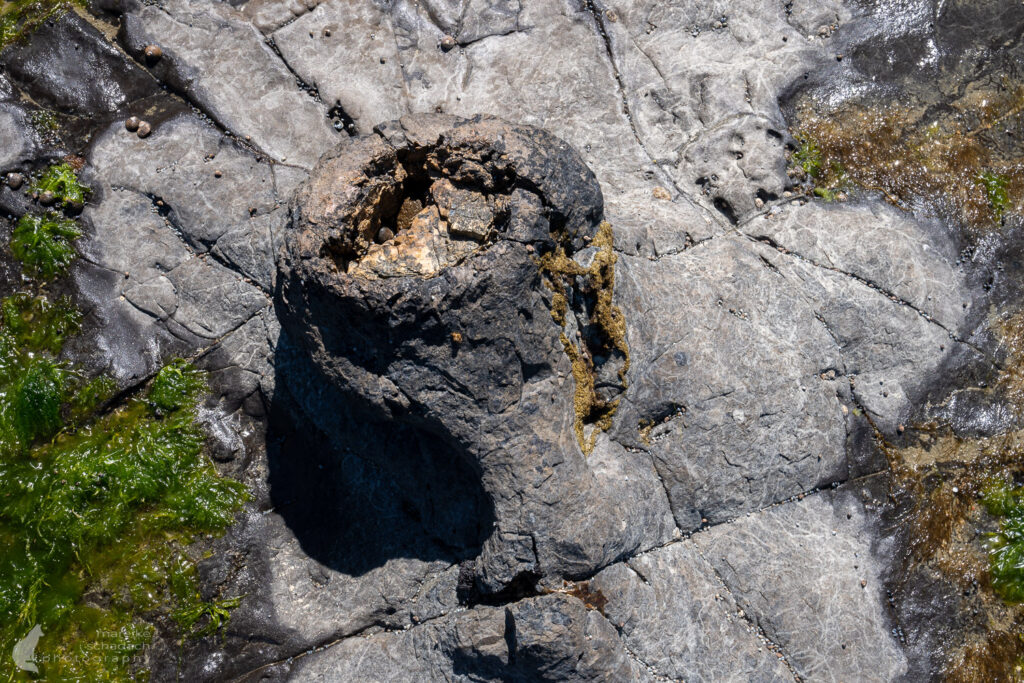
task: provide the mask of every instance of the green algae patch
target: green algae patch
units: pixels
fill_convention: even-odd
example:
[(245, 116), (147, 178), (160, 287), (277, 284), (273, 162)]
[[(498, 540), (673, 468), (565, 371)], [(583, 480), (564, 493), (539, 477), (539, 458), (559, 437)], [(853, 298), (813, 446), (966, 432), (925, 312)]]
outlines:
[[(613, 303), (616, 255), (613, 249), (613, 234), (611, 224), (603, 222), (591, 243), (594, 253), (589, 267), (584, 267), (568, 256), (563, 245), (539, 258), (539, 267), (552, 294), (551, 312), (554, 320), (563, 330), (559, 338), (570, 361), (575, 385), (574, 404), (574, 431), (583, 454), (592, 453), (598, 432), (608, 430), (619, 404), (618, 400), (609, 401), (599, 395), (596, 386), (595, 364), (615, 358), (622, 361), (617, 374), (624, 387), (630, 360), (626, 337), (625, 319), (620, 308)], [(578, 341), (571, 340), (564, 330), (568, 321), (569, 297), (574, 295), (571, 286), (573, 282), (583, 282), (582, 291), (574, 293), (583, 299), (588, 319)]]
[[(47, 635), (36, 651), (50, 657), (45, 676), (87, 676), (101, 671), (115, 679), (129, 676), (136, 647), (119, 661), (87, 658), (80, 648), (103, 641), (102, 633), (146, 626), (137, 616), (191, 614), (181, 634), (203, 635), (224, 625), (233, 598), (208, 603), (200, 599), (194, 570), (185, 547), (200, 534), (218, 533), (230, 525), (247, 496), (243, 484), (220, 477), (203, 453), (204, 437), (196, 421), (196, 405), (205, 387), (198, 372), (178, 361), (163, 368), (143, 395), (72, 430), (62, 426), (62, 412), (73, 403), (71, 373), (50, 360), (5, 359), (13, 370), (3, 385), (2, 411), (13, 416), (15, 439), (5, 445), (0, 474), (0, 536), (22, 551), (0, 560), (0, 622), (4, 646), (11, 646), (37, 623)], [(19, 399), (27, 393), (32, 401)]]
[[(959, 613), (972, 615), (960, 628), (956, 639), (949, 642), (943, 677), (946, 681), (1023, 680), (1020, 664), (1024, 657), (1024, 439), (1024, 430), (1014, 429), (990, 437), (959, 437), (947, 424), (931, 423), (914, 426), (915, 440), (898, 448), (876, 433), (876, 439), (888, 459), (893, 477), (893, 499), (905, 507), (901, 523), (908, 529), (909, 547), (904, 562), (907, 577), (917, 576), (916, 571), (943, 578), (960, 595)], [(1024, 313), (992, 323), (1006, 355), (1000, 371), (987, 390), (1002, 400), (1021, 416), (1024, 410)]]
[(828, 110), (808, 97), (799, 103), (792, 132), (797, 146), (789, 154), (789, 174), (806, 194), (830, 200), (857, 189), (881, 193), (890, 203), (907, 210), (927, 209), (976, 233), (1001, 225), (1006, 214), (1021, 214), (1024, 207), (1024, 161), (992, 140), (1000, 128), (1015, 125), (1024, 106), (1024, 89), (1001, 84), (997, 89), (970, 90), (948, 107), (910, 106), (851, 100)]
[(66, 339), (80, 330), (81, 314), (68, 297), (61, 297), (54, 301), (45, 296), (35, 296), (23, 291), (4, 298), (0, 302), (0, 319), (6, 332), (9, 336), (8, 341), (21, 348), (47, 352), (53, 356), (59, 354)]
[(999, 520), (999, 529), (988, 536), (988, 543), (992, 584), (997, 593), (1007, 602), (1016, 603), (1024, 603), (1024, 488), (1011, 486), (1007, 481), (1000, 481), (987, 487), (983, 494), (984, 505), (990, 515)]
[[(219, 476), (205, 452), (205, 436), (198, 421), (199, 404), (208, 391), (204, 374), (182, 359), (170, 361), (145, 386), (118, 397), (116, 383), (108, 376), (91, 377), (61, 355), (67, 340), (80, 332), (82, 317), (69, 298), (51, 298), (45, 282), (65, 272), (75, 257), (73, 242), (81, 234), (74, 221), (53, 213), (20, 218), (12, 234), (10, 249), (37, 281), (26, 280), (27, 290), (0, 299), (0, 544), (9, 551), (0, 555), (0, 650), (9, 654), (25, 637), (36, 641), (32, 669), (13, 671), (7, 680), (147, 680), (145, 651), (156, 633), (195, 639), (222, 631), (242, 596), (202, 597), (194, 561), (193, 542), (222, 532), (231, 525), (249, 494), (242, 483)], [(71, 186), (65, 169), (50, 176), (66, 201), (75, 201), (84, 188)]]
[(47, 192), (52, 193), (56, 202), (60, 205), (67, 207), (81, 207), (91, 192), (90, 188), (81, 184), (75, 169), (67, 161), (51, 166), (38, 178), (33, 182), (30, 189), (40, 194)]
[(46, 280), (64, 274), (76, 255), (72, 242), (83, 235), (75, 221), (51, 212), (44, 215), (23, 215), (18, 221), (12, 234), (10, 245), (13, 255), (24, 264), (28, 271)]

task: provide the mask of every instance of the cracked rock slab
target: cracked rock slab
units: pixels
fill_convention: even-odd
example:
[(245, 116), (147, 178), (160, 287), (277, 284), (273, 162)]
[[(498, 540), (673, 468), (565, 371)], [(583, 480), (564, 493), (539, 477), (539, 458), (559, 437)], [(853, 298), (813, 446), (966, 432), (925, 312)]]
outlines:
[(241, 13), (226, 3), (211, 3), (200, 0), (168, 0), (158, 5), (132, 3), (124, 17), (120, 36), (127, 50), (141, 63), (145, 63), (145, 46), (159, 44), (164, 55), (150, 67), (157, 78), (182, 94), (220, 125), (237, 136), (246, 138), (274, 160), (311, 168), (324, 150), (336, 143), (338, 136), (328, 121), (326, 108), (297, 87), (296, 78)]
[(599, 612), (586, 609), (576, 598), (555, 594), (521, 601), (505, 607), (480, 607), (400, 633), (382, 633), (363, 638), (352, 638), (296, 661), (291, 672), (291, 679), (309, 681), (351, 681), (355, 682), (425, 680), (478, 681), (650, 681), (654, 678), (626, 652), (614, 629)]
[(125, 130), (123, 125), (113, 124), (96, 137), (89, 156), (89, 172), (115, 188), (127, 188), (160, 203), (156, 206), (194, 251), (211, 253), (216, 260), (254, 281), (265, 291), (272, 291), (274, 274), (273, 262), (278, 236), (285, 220), (286, 204), (293, 188), (305, 176), (304, 172), (263, 162), (193, 114), (177, 114), (156, 125), (154, 132), (143, 140)]
[[(270, 304), (265, 294), (240, 276), (216, 262), (194, 254), (158, 212), (150, 199), (134, 191), (94, 186), (96, 201), (90, 203), (83, 215), (91, 227), (78, 245), (84, 261), (75, 271), (77, 285), (89, 308), (88, 324), (97, 326), (94, 346), (82, 350), (93, 359), (89, 363), (108, 368), (119, 382), (130, 384), (153, 373), (162, 361), (174, 354), (189, 355), (233, 331)], [(149, 340), (139, 345), (139, 338)]]
[(691, 542), (680, 542), (642, 554), (625, 562), (603, 569), (590, 583), (590, 588), (608, 601), (602, 611), (619, 632), (627, 647), (657, 675), (673, 680), (703, 683), (723, 681), (793, 681), (792, 673), (759, 637), (755, 629), (745, 618), (729, 592), (717, 578), (713, 568), (701, 557)]
[(742, 228), (744, 233), (770, 243), (820, 266), (856, 277), (907, 302), (955, 334), (969, 315), (971, 297), (965, 296), (966, 284), (963, 272), (957, 265), (956, 240), (941, 226), (919, 222), (907, 214), (876, 200), (854, 204), (794, 203), (784, 205), (763, 220), (752, 220)]
[(843, 681), (894, 681), (907, 671), (907, 661), (892, 631), (893, 622), (887, 606), (882, 581), (889, 550), (877, 541), (874, 490), (853, 488), (819, 493), (719, 526), (695, 536), (694, 543), (720, 575), (742, 609), (786, 655), (795, 672), (804, 680)]

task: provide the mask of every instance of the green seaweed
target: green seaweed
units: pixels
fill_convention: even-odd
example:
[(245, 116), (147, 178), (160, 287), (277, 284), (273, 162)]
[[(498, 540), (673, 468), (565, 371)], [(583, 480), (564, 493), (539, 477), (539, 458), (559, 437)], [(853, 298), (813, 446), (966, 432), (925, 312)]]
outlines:
[(80, 206), (84, 204), (91, 190), (80, 183), (76, 172), (66, 161), (48, 168), (31, 186), (31, 190), (38, 193), (53, 192), (56, 202), (64, 206)]
[(978, 180), (985, 190), (986, 195), (994, 217), (997, 222), (1001, 221), (1004, 213), (1007, 209), (1009, 205), (1009, 196), (1008, 192), (1009, 180), (1007, 176), (989, 171), (981, 173), (978, 177)]
[[(0, 466), (0, 535), (22, 551), (0, 561), (0, 623), (5, 647), (39, 623), (46, 633), (58, 634), (39, 646), (81, 663), (74, 651), (84, 638), (98, 638), (96, 631), (76, 622), (86, 593), (97, 590), (108, 596), (110, 615), (92, 615), (109, 633), (112, 624), (132, 625), (134, 612), (163, 608), (174, 614), (183, 610), (196, 615), (183, 630), (198, 636), (215, 631), (226, 623), (226, 611), (239, 602), (229, 598), (200, 607), (193, 588), (186, 601), (172, 579), (193, 567), (185, 548), (198, 534), (219, 532), (231, 524), (247, 493), (241, 482), (220, 478), (203, 452), (204, 437), (196, 421), (196, 402), (205, 389), (198, 372), (178, 361), (159, 372), (147, 393), (75, 430), (62, 425), (62, 410), (73, 403), (71, 373), (47, 358), (27, 360), (3, 392), (0, 408), (14, 415), (14, 430), (21, 457), (6, 456)], [(175, 407), (158, 412), (152, 394), (159, 388), (161, 405)], [(202, 617), (206, 625), (198, 630), (194, 624)], [(46, 673), (66, 673), (60, 665)], [(109, 669), (125, 677), (128, 669)], [(183, 375), (189, 377), (187, 383), (174, 379)]]
[(1024, 488), (1019, 487), (1013, 488), (1003, 482), (987, 487), (983, 497), (983, 503), (988, 513), (999, 520), (999, 530), (988, 535), (989, 568), (993, 587), (1000, 596), (1009, 603), (1024, 603)]
[(203, 374), (181, 359), (177, 359), (167, 364), (155, 378), (150, 388), (149, 397), (150, 404), (157, 412), (168, 413), (178, 410), (192, 402), (204, 386)]
[(42, 216), (26, 214), (19, 219), (13, 232), (10, 245), (13, 255), (24, 264), (32, 272), (45, 279), (50, 279), (64, 273), (75, 257), (75, 252), (72, 242), (80, 237), (82, 233), (74, 220), (62, 217), (54, 213), (48, 213)]
[(81, 323), (81, 315), (68, 297), (62, 297), (54, 301), (44, 296), (33, 296), (25, 291), (0, 299), (0, 314), (5, 330), (12, 336), (15, 345), (34, 351), (46, 351), (53, 355), (57, 355), (68, 337), (77, 333)]
[[(204, 374), (182, 359), (167, 362), (145, 389), (110, 406), (117, 385), (108, 375), (90, 376), (61, 356), (67, 339), (80, 332), (82, 317), (68, 298), (51, 299), (39, 284), (0, 300), (0, 544), (12, 551), (0, 554), (0, 650), (7, 653), (37, 625), (44, 631), (34, 651), (38, 675), (14, 671), (8, 680), (147, 680), (142, 652), (156, 632), (153, 622), (176, 624), (180, 637), (202, 637), (223, 630), (242, 597), (218, 596), (202, 600), (190, 545), (199, 538), (225, 530), (249, 495), (242, 483), (220, 477), (204, 451), (205, 438), (198, 422), (198, 405), (207, 391)], [(62, 273), (75, 257), (72, 241), (79, 235), (73, 221), (53, 215), (22, 217), (12, 236), (11, 248), (28, 267), (48, 277)]]
[(799, 145), (797, 149), (793, 152), (792, 159), (795, 164), (808, 176), (812, 178), (816, 178), (820, 175), (822, 168), (822, 158), (821, 151), (818, 144), (808, 135), (797, 133), (795, 137)]

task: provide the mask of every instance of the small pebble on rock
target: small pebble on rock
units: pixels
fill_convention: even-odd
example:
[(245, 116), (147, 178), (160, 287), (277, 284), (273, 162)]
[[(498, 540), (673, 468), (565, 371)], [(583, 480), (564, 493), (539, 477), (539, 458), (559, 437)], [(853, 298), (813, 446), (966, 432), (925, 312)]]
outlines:
[(7, 174), (7, 184), (11, 189), (16, 190), (20, 188), (24, 184), (25, 178), (21, 173), (14, 172)]

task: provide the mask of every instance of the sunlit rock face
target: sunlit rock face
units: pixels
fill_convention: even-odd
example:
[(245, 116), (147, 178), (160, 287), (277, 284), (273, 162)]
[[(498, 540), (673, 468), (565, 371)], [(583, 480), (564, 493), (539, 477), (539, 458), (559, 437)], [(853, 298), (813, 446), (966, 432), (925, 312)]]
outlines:
[[(27, 177), (71, 154), (85, 160), (81, 178), (95, 191), (83, 211), (79, 259), (69, 275), (87, 317), (68, 359), (115, 374), (126, 398), (169, 357), (188, 357), (210, 372), (212, 395), (202, 408), (219, 468), (246, 481), (254, 495), (247, 512), (200, 565), (203, 596), (244, 596), (221, 635), (183, 643), (161, 630), (146, 664), (155, 680), (869, 680), (1003, 680), (966, 661), (986, 648), (1015, 666), (1021, 612), (985, 588), (986, 531), (999, 526), (978, 500), (977, 462), (964, 457), (1021, 424), (999, 373), (1020, 366), (1003, 328), (1018, 325), (1021, 296), (1021, 3), (1004, 0), (741, 0), (713, 3), (646, 0), (252, 0), (244, 2), (102, 0), (103, 17), (70, 11), (0, 56), (0, 206), (15, 219), (36, 204), (6, 173)], [(919, 542), (944, 520), (974, 561), (972, 572), (946, 572), (949, 546)], [(820, 171), (811, 180), (796, 157), (804, 132), (817, 141)], [(56, 113), (60, 142), (36, 128), (49, 109)], [(993, 449), (1005, 472), (1021, 470), (1012, 450)], [(16, 290), (21, 273), (0, 261), (0, 282)], [(152, 129), (142, 138), (124, 124), (141, 117)], [(980, 534), (949, 509), (989, 525)]]

